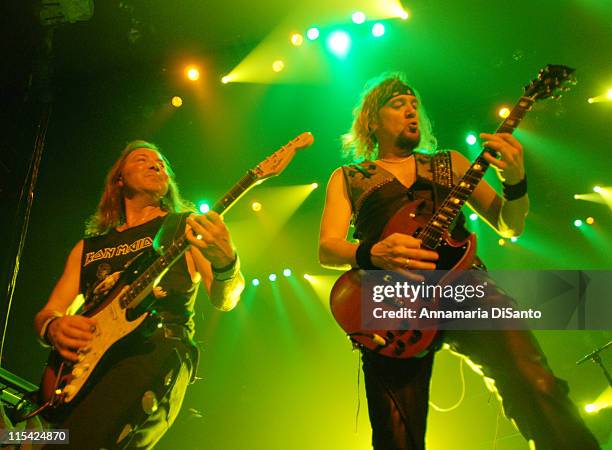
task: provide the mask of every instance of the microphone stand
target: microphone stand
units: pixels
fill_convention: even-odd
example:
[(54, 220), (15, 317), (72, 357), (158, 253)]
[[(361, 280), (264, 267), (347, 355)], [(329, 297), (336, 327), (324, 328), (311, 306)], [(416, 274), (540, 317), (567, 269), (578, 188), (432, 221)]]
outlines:
[(608, 343), (590, 353), (582, 358), (575, 363), (579, 365), (586, 361), (590, 359), (601, 368), (611, 388), (612, 386), (612, 377), (604, 365), (601, 358), (600, 353), (604, 350), (612, 345), (612, 341), (609, 341)]

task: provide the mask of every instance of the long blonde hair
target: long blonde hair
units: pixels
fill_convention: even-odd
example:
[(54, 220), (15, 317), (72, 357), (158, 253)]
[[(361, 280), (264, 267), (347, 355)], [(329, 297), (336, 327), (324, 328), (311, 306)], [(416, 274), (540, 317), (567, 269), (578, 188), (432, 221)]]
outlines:
[[(384, 99), (388, 99), (399, 86), (406, 86), (405, 76), (401, 73), (395, 72), (389, 72), (381, 75), (367, 82), (359, 101), (353, 111), (353, 122), (350, 131), (342, 136), (342, 146), (344, 154), (356, 161), (377, 159), (378, 146), (372, 125), (378, 121), (378, 114)], [(420, 95), (411, 88), (415, 92), (418, 102), (420, 141), (416, 151), (424, 153), (434, 153), (437, 146), (437, 141), (433, 134), (431, 123), (421, 103)]]
[(93, 236), (107, 233), (112, 229), (121, 225), (125, 222), (125, 205), (123, 195), (123, 188), (119, 183), (126, 158), (136, 149), (144, 148), (155, 150), (163, 159), (168, 177), (168, 191), (161, 200), (160, 206), (164, 211), (171, 212), (196, 211), (194, 205), (183, 199), (180, 195), (178, 186), (175, 180), (175, 176), (168, 161), (155, 144), (142, 140), (135, 140), (128, 143), (108, 172), (106, 176), (105, 186), (96, 211), (86, 222), (86, 236)]

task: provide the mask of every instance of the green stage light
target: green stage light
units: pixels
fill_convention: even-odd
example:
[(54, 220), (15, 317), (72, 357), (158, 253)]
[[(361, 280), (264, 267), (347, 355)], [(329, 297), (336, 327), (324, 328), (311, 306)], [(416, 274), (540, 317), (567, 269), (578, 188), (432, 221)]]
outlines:
[(272, 282), (276, 281), (277, 277), (277, 275), (273, 273), (269, 275), (268, 279)]
[(377, 23), (373, 25), (372, 30), (372, 35), (375, 37), (380, 37), (384, 35), (385, 33), (385, 28), (383, 24), (381, 23)]
[(513, 243), (518, 241), (518, 237), (511, 237), (510, 239)]
[(252, 281), (252, 285), (255, 286), (259, 286), (260, 282), (259, 279), (255, 278)]
[(578, 228), (582, 226), (583, 225), (583, 221), (579, 219), (575, 219), (577, 220), (574, 220), (574, 226), (578, 227)]
[(471, 213), (469, 217), (471, 219), (469, 220), (476, 221), (478, 219), (478, 215), (475, 213)]
[(475, 135), (471, 133), (466, 137), (466, 142), (470, 145), (474, 145), (477, 141), (476, 135)]
[(365, 14), (363, 12), (359, 11), (352, 14), (352, 21), (356, 24), (362, 24), (365, 22), (366, 18)]
[(292, 273), (291, 269), (287, 269), (289, 268), (283, 270), (283, 275), (286, 277), (288, 277), (292, 275)]
[(210, 211), (210, 207), (208, 203), (204, 202), (200, 202), (198, 207), (198, 211), (199, 209), (200, 213), (205, 214)]
[(349, 35), (343, 31), (335, 31), (328, 37), (327, 42), (328, 49), (337, 56), (341, 57), (345, 56), (348, 52), (350, 48), (350, 43), (351, 43)]
[(319, 37), (320, 33), (319, 29), (315, 27), (312, 27), (308, 29), (306, 34), (308, 39), (312, 41), (317, 39)]

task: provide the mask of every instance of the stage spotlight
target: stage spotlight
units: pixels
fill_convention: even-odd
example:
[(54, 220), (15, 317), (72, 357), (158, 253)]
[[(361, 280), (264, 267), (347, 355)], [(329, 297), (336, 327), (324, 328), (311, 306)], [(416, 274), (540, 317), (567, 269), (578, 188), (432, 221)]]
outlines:
[(320, 34), (319, 29), (315, 27), (312, 27), (308, 29), (306, 34), (308, 39), (312, 41), (317, 39), (318, 38)]
[(377, 23), (373, 25), (372, 30), (372, 35), (375, 37), (380, 37), (384, 35), (385, 33), (385, 28), (383, 24), (381, 23)]
[(273, 62), (272, 67), (273, 71), (279, 73), (277, 72), (281, 72), (284, 69), (285, 65), (283, 61), (281, 60), (277, 60)]
[(260, 282), (259, 279), (255, 278), (252, 281), (252, 285), (255, 286), (259, 286)]
[(498, 245), (501, 246), (505, 246), (506, 242), (505, 239), (501, 238), (498, 241)]
[(230, 82), (232, 78), (230, 75), (226, 75), (222, 77), (221, 82), (224, 84), (226, 84)]
[(409, 17), (409, 13), (407, 11), (403, 10), (402, 10), (398, 12), (398, 17), (402, 19), (403, 20), (407, 20)]
[(606, 97), (607, 95), (607, 99), (612, 100), (612, 89), (609, 89), (607, 92)]
[(210, 211), (210, 207), (208, 203), (202, 202), (201, 202), (198, 207), (198, 211), (199, 209), (200, 213), (205, 214)]
[(597, 193), (601, 193), (602, 192), (602, 188), (599, 186), (595, 186), (593, 189), (593, 191)]
[(365, 14), (363, 12), (359, 11), (352, 14), (352, 21), (356, 24), (362, 24), (365, 22), (366, 18)]
[(315, 182), (311, 184), (311, 186), (312, 190), (317, 189), (319, 186), (319, 184)]
[(290, 277), (292, 274), (292, 270), (287, 268), (283, 270), (283, 275), (286, 277)]
[(182, 98), (179, 96), (173, 96), (171, 100), (171, 104), (176, 108), (178, 108), (182, 106), (183, 102)]
[(595, 223), (595, 219), (592, 217), (587, 217), (586, 219), (586, 223), (589, 225), (593, 225)]
[(478, 215), (475, 213), (471, 213), (469, 216), (470, 220), (472, 221), (476, 221), (478, 219)]
[(518, 237), (512, 237), (510, 238), (511, 242), (512, 242), (514, 243), (518, 241)]
[(302, 34), (298, 33), (293, 33), (290, 38), (291, 44), (297, 47), (298, 47), (302, 45), (304, 40)]
[(346, 55), (348, 53), (350, 46), (350, 39), (347, 33), (343, 31), (335, 31), (328, 37), (327, 41), (327, 45), (330, 51), (336, 55), (341, 57)]
[(309, 281), (310, 281), (314, 278), (312, 276), (306, 273), (306, 274), (303, 275), (303, 278)]
[(268, 278), (271, 282), (275, 282), (277, 278), (277, 275), (275, 273), (271, 273), (273, 274), (270, 274)]
[(194, 66), (188, 66), (185, 70), (186, 77), (190, 80), (193, 81), (197, 81), (200, 77), (200, 72), (198, 68)]
[(261, 211), (262, 207), (262, 204), (259, 202), (254, 201), (251, 205), (252, 210), (256, 212)]
[(580, 227), (583, 225), (583, 221), (579, 219), (575, 219), (577, 220), (574, 220), (574, 226), (579, 228)]
[(477, 136), (471, 133), (466, 137), (466, 142), (470, 145), (474, 145), (477, 141)]
[(506, 118), (510, 115), (510, 109), (504, 106), (505, 107), (501, 107), (498, 111), (498, 114), (501, 118), (505, 119)]
[(604, 401), (605, 402), (601, 402), (589, 404), (585, 405), (584, 410), (589, 414), (593, 414), (597, 413), (602, 410), (608, 408), (609, 404), (608, 403)]
[(588, 104), (589, 102), (590, 104), (594, 103), (594, 98), (588, 98), (587, 102), (588, 100)]

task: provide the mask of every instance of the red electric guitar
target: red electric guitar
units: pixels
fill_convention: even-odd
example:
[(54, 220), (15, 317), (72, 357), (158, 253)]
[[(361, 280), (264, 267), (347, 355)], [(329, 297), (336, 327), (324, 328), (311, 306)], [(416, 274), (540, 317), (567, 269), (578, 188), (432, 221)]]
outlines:
[[(409, 203), (396, 212), (384, 229), (379, 241), (394, 233), (407, 234), (422, 240), (422, 247), (439, 252), (437, 270), (448, 270), (447, 274), (435, 282), (439, 285), (446, 285), (453, 277), (453, 272), (470, 269), (476, 253), (476, 235), (470, 234), (464, 241), (456, 241), (450, 237), (449, 228), (483, 176), (490, 165), (483, 156), (485, 148), (457, 184), (452, 189), (439, 208), (431, 217), (424, 217), (418, 213), (422, 200)], [(438, 333), (437, 329), (373, 330), (364, 329), (361, 316), (362, 286), (363, 271), (355, 268), (341, 275), (331, 290), (330, 303), (332, 314), (337, 322), (354, 342), (385, 356), (397, 358), (408, 358), (416, 356), (426, 351), (435, 339)], [(512, 133), (535, 102), (551, 97), (560, 98), (558, 91), (569, 90), (563, 84), (571, 79), (574, 69), (560, 65), (548, 65), (540, 71), (538, 77), (524, 88), (524, 94), (498, 129), (496, 133)], [(397, 300), (398, 309), (403, 303)]]

